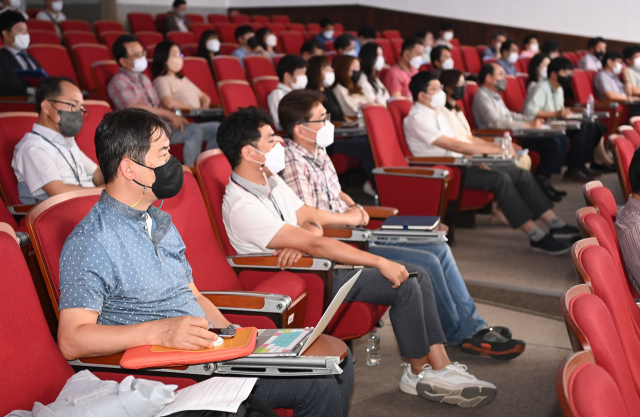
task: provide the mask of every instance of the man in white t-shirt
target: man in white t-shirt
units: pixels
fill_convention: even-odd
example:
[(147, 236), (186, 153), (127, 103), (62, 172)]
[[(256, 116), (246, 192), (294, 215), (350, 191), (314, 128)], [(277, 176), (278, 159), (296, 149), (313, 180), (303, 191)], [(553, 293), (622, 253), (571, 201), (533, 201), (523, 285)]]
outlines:
[[(231, 243), (238, 253), (272, 252), (280, 268), (289, 268), (305, 254), (326, 258), (346, 265), (362, 265), (362, 274), (344, 301), (359, 301), (391, 306), (390, 316), (401, 353), (410, 360), (400, 380), (400, 390), (433, 401), (458, 404), (463, 407), (478, 407), (490, 403), (495, 397), (497, 390), (493, 384), (479, 380), (465, 372), (465, 367), (451, 363), (444, 348), (446, 340), (438, 315), (431, 282), (425, 270), (415, 265), (396, 263), (330, 238), (323, 237), (323, 226), (360, 225), (362, 221), (361, 210), (352, 210), (348, 215), (321, 210), (305, 205), (277, 174), (285, 167), (284, 149), (271, 127), (272, 120), (266, 112), (253, 106), (233, 113), (223, 121), (218, 131), (218, 144), (232, 166), (233, 171), (223, 199), (223, 221)], [(332, 295), (356, 272), (352, 269), (334, 269), (332, 277)], [(409, 277), (409, 271), (417, 273), (415, 277)]]
[(307, 63), (303, 58), (298, 55), (286, 55), (279, 60), (276, 69), (279, 79), (277, 87), (267, 95), (267, 102), (269, 111), (274, 121), (274, 125), (278, 130), (282, 130), (278, 117), (278, 106), (281, 99), (288, 93), (293, 90), (305, 88), (308, 80), (306, 74)]

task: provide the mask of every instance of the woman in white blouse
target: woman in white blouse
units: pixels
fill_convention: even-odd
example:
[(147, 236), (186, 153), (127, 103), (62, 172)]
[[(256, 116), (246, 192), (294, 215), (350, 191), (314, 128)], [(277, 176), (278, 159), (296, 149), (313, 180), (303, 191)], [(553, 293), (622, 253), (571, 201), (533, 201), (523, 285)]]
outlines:
[(347, 55), (343, 55), (336, 58), (333, 65), (335, 74), (335, 84), (333, 91), (345, 117), (349, 118), (353, 118), (357, 117), (359, 106), (372, 102), (364, 93), (362, 87), (358, 84), (361, 74), (360, 62), (358, 58)]
[(369, 102), (376, 102), (385, 106), (390, 97), (388, 91), (377, 75), (385, 66), (385, 61), (382, 48), (374, 42), (370, 42), (362, 46), (359, 55), (362, 73), (358, 82)]

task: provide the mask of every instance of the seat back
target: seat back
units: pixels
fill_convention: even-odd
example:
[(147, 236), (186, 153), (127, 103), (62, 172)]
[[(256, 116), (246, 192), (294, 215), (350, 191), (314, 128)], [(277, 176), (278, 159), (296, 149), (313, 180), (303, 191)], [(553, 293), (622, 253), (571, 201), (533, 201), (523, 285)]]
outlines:
[(53, 402), (59, 394), (67, 380), (75, 373), (62, 356), (52, 336), (44, 317), (36, 291), (28, 267), (13, 234), (4, 231), (7, 226), (3, 222), (0, 233), (0, 250), (4, 254), (0, 259), (0, 279), (3, 289), (0, 293), (0, 327), (3, 333), (0, 351), (0, 362), (2, 366), (2, 376), (0, 383), (3, 399), (0, 403), (0, 414), (5, 415), (14, 410), (31, 410), (36, 401), (46, 404)]
[(477, 83), (470, 81), (466, 81), (465, 94), (462, 101), (463, 103), (463, 109), (467, 120), (472, 130), (477, 128), (473, 114), (472, 106), (478, 87)]
[(220, 37), (221, 42), (226, 43), (235, 43), (238, 41), (235, 37), (235, 30), (238, 26), (237, 24), (229, 22), (220, 22), (216, 24), (216, 30)]
[(227, 116), (242, 107), (258, 106), (258, 104), (255, 95), (248, 82), (237, 80), (227, 80), (218, 83), (218, 87), (221, 100), (225, 115)]
[(239, 44), (235, 43), (226, 42), (222, 42), (220, 48), (219, 54), (222, 55), (229, 55), (239, 47)]
[(27, 24), (29, 31), (36, 30), (41, 30), (52, 31), (57, 34), (55, 25), (51, 22), (49, 21), (33, 19), (29, 19), (28, 21), (27, 19)]
[(94, 62), (107, 60), (111, 60), (111, 53), (105, 45), (88, 43), (90, 44), (78, 44), (73, 46), (71, 50), (78, 67), (78, 74), (82, 88), (86, 89), (88, 91), (96, 91), (97, 89), (96, 83), (92, 73), (91, 66)]
[(251, 19), (250, 19), (249, 15), (238, 13), (231, 15), (231, 21), (237, 24), (242, 24), (242, 25), (251, 23)]
[(482, 63), (478, 54), (477, 50), (473, 46), (463, 45), (460, 48), (461, 53), (464, 60), (465, 66), (468, 72), (472, 74), (478, 74), (482, 66)]
[(635, 148), (632, 143), (621, 135), (614, 134), (609, 136), (609, 140), (612, 148), (614, 158), (616, 162), (616, 168), (625, 199), (627, 199), (632, 192), (628, 174), (631, 161), (635, 152)]
[(364, 105), (363, 113), (366, 126), (376, 167), (402, 167), (409, 166), (400, 147), (393, 121), (388, 109), (384, 106), (372, 105)]
[(229, 80), (241, 80), (246, 81), (246, 77), (239, 59), (233, 56), (216, 56), (212, 58), (212, 62), (215, 78), (217, 82)]
[(211, 23), (215, 25), (219, 23), (230, 23), (229, 17), (225, 14), (210, 14), (208, 15), (207, 16), (207, 20)]
[[(160, 33), (155, 31), (141, 31), (136, 33), (137, 38), (145, 49), (152, 45), (155, 45), (164, 40), (164, 36)], [(153, 55), (149, 56), (152, 57)]]
[(73, 81), (78, 86), (78, 81), (72, 64), (66, 49), (60, 45), (33, 45), (28, 48), (28, 53), (34, 57), (42, 66), (47, 72), (51, 76), (66, 77)]
[[(322, 31), (322, 30), (321, 26), (317, 23), (308, 23), (306, 24), (308, 32), (309, 31), (312, 31), (318, 33)], [(273, 20), (274, 22), (276, 21), (274, 20)]]
[(108, 102), (113, 106), (113, 104), (110, 99), (107, 88), (108, 84), (111, 79), (119, 70), (119, 65), (113, 60), (105, 60), (103, 61), (98, 61), (91, 64), (91, 69), (94, 79), (95, 85), (99, 98)]
[(507, 85), (505, 90), (502, 95), (504, 99), (505, 104), (509, 110), (520, 113), (522, 109), (525, 99), (524, 95), (515, 76), (507, 75)]
[(602, 185), (601, 181), (593, 181), (586, 184), (583, 188), (583, 192), (585, 195), (585, 200), (587, 204), (597, 208), (600, 213), (603, 217), (611, 219), (611, 224), (615, 220), (617, 212), (617, 207), (614, 196), (610, 190)]
[(640, 116), (634, 116), (629, 119), (629, 122), (634, 128), (637, 132), (640, 132)]
[(267, 96), (271, 93), (271, 91), (275, 90), (279, 82), (278, 77), (272, 76), (262, 76), (256, 78), (252, 80), (253, 87), (255, 91), (255, 95), (259, 106), (266, 110), (268, 110)]
[(284, 53), (289, 54), (299, 54), (304, 41), (302, 33), (298, 31), (286, 30), (287, 31), (282, 31), (278, 34)]
[(518, 72), (524, 73), (528, 73), (528, 69), (531, 58), (518, 58), (520, 59), (516, 62), (516, 66), (518, 70)]
[(281, 23), (273, 22), (269, 22), (264, 24), (264, 26), (270, 30), (271, 30), (277, 37), (281, 32), (286, 30), (286, 25)]
[(199, 14), (191, 13), (187, 14), (185, 16), (190, 22), (190, 24), (199, 23), (205, 23), (205, 19), (203, 15)]
[(593, 89), (593, 85), (592, 81), (589, 76), (585, 71), (578, 69), (574, 69), (573, 73), (572, 82), (574, 92), (574, 96), (577, 102), (586, 103), (588, 100), (589, 94), (595, 96)]
[(69, 31), (93, 31), (89, 22), (85, 20), (66, 20), (58, 23), (58, 25), (63, 33)]
[(189, 26), (190, 31), (193, 33), (198, 43), (200, 39), (202, 34), (203, 33), (208, 30), (215, 30), (215, 25), (211, 24), (212, 23), (200, 22), (194, 22), (192, 21)]
[(301, 34), (303, 34), (306, 30), (306, 28), (304, 24), (300, 23), (290, 23), (286, 24), (287, 31), (293, 31), (298, 32)]
[(253, 56), (248, 56), (244, 58), (244, 61), (246, 73), (249, 80), (252, 80), (258, 77), (269, 76), (277, 76), (274, 65), (268, 57), (263, 56), (259, 55)]
[(93, 28), (96, 33), (99, 34), (106, 31), (124, 31), (124, 27), (121, 23), (117, 21), (107, 20), (98, 20), (93, 22)]
[(127, 32), (115, 31), (105, 31), (107, 32), (102, 32), (100, 35), (101, 42), (106, 45), (109, 49), (111, 52), (113, 49), (113, 45), (116, 41), (121, 35), (127, 34)]
[(44, 44), (59, 45), (60, 43), (60, 39), (55, 31), (43, 30), (32, 30), (29, 32), (30, 38), (30, 45), (40, 45)]
[(636, 131), (634, 127), (628, 125), (624, 125), (618, 127), (619, 132), (628, 140), (629, 140), (636, 149), (640, 146), (640, 134)]
[(389, 65), (395, 65), (397, 62), (396, 55), (395, 55), (391, 41), (385, 38), (377, 38), (374, 42), (379, 45), (382, 49), (384, 58), (385, 58), (385, 63)]
[(264, 24), (270, 22), (269, 16), (263, 15), (253, 14), (255, 15), (251, 15), (251, 19), (253, 22), (260, 23)]
[(19, 197), (17, 186), (17, 179), (11, 164), (13, 158), (14, 148), (27, 132), (31, 131), (33, 124), (37, 122), (39, 116), (34, 112), (8, 112), (0, 114), (0, 190), (4, 203), (8, 205), (14, 205), (21, 204)]
[(385, 38), (390, 40), (393, 39), (402, 39), (402, 37), (401, 33), (397, 30), (384, 30), (382, 33)]
[(198, 156), (195, 163), (195, 171), (207, 208), (212, 219), (213, 224), (220, 246), (228, 257), (237, 254), (235, 250), (231, 245), (223, 223), (222, 206), (225, 190), (231, 176), (232, 170), (228, 161), (224, 155), (210, 151), (205, 151)]
[(112, 112), (112, 110), (108, 102), (100, 100), (85, 100), (85, 107), (89, 112), (88, 116), (83, 121), (83, 125), (81, 130), (75, 137), (78, 147), (93, 161), (97, 164), (98, 162), (96, 155), (95, 144), (95, 133), (98, 126), (106, 114)]
[(156, 31), (156, 27), (153, 16), (147, 13), (128, 13), (127, 17), (130, 29), (131, 32), (135, 34), (140, 31)]
[(199, 88), (210, 97), (212, 106), (220, 106), (220, 98), (208, 64), (205, 58), (199, 57), (186, 57), (182, 59), (184, 63), (182, 73)]
[(398, 142), (404, 156), (407, 157), (412, 156), (407, 144), (403, 126), (403, 120), (410, 112), (412, 105), (412, 101), (409, 99), (400, 99), (396, 98), (389, 101), (387, 105), (393, 122), (398, 140)]
[(191, 32), (170, 31), (165, 34), (166, 39), (176, 43), (180, 46), (186, 45), (187, 44), (191, 44), (198, 43), (198, 40), (195, 35)]
[(87, 44), (98, 44), (98, 41), (96, 37), (92, 32), (80, 31), (68, 31), (63, 34), (63, 42), (69, 51), (71, 51), (74, 45), (86, 43)]
[(396, 57), (396, 62), (400, 61), (401, 55), (402, 45), (404, 41), (403, 39), (399, 39), (395, 38), (390, 40), (394, 53), (395, 59)]
[(579, 59), (577, 54), (575, 52), (571, 51), (565, 51), (567, 52), (563, 52), (563, 56), (570, 60), (575, 68), (576, 67), (577, 67)]
[[(272, 15), (271, 17), (271, 21), (274, 22), (284, 24), (290, 23), (290, 19), (288, 15)], [(263, 22), (266, 23), (268, 22)]]
[(453, 48), (449, 51), (451, 52), (451, 56), (454, 62), (454, 69), (456, 69), (463, 72), (467, 72), (465, 65), (464, 59), (460, 48)]

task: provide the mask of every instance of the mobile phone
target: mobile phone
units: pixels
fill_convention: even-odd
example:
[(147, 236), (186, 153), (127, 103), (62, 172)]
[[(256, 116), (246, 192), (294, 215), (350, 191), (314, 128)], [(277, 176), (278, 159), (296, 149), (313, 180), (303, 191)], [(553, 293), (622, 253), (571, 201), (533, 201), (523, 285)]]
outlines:
[(418, 272), (409, 272), (408, 278), (417, 278), (418, 274)]
[(233, 338), (236, 334), (236, 329), (234, 328), (210, 328), (209, 331), (223, 338)]

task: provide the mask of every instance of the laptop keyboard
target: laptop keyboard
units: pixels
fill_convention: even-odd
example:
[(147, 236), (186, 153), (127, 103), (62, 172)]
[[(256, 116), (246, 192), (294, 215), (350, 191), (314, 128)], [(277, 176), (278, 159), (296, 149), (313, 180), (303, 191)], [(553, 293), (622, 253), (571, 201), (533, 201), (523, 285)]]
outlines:
[(297, 329), (286, 329), (277, 332), (272, 336), (263, 344), (256, 349), (253, 353), (288, 353), (308, 334), (313, 330)]

